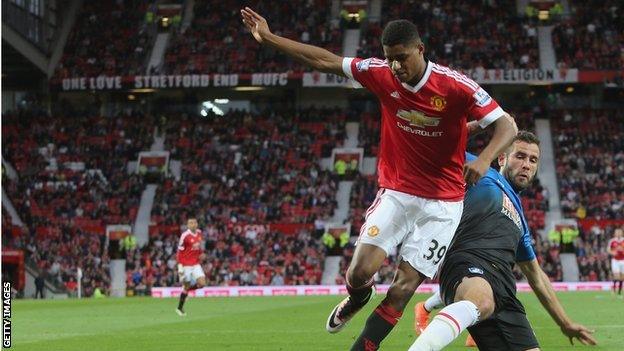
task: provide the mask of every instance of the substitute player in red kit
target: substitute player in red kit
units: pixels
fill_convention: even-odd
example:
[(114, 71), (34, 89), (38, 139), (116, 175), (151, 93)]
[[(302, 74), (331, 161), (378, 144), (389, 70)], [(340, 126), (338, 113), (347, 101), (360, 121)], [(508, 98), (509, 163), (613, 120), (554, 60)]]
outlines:
[[(380, 101), (382, 114), (381, 139), (378, 167), (380, 191), (367, 213), (352, 261), (346, 275), (346, 285), (349, 295), (330, 312), (325, 328), (331, 333), (338, 332), (373, 296), (373, 275), (380, 269), (390, 250), (400, 245), (400, 262), (393, 282), (385, 298), (368, 319), (363, 331), (352, 346), (352, 350), (376, 350), (398, 321), (406, 305), (416, 289), (424, 279), (434, 277), (461, 219), (466, 182), (474, 185), (487, 171), (490, 164), (511, 142), (517, 130), (502, 108), (477, 84), (460, 73), (426, 60), (424, 56), (424, 47), (414, 23), (404, 20), (389, 22), (383, 31), (382, 42), (386, 59), (339, 57), (324, 49), (296, 42), (271, 33), (265, 19), (247, 7), (241, 11), (243, 21), (257, 41), (287, 54), (319, 71), (349, 77), (375, 94)], [(477, 121), (482, 128), (494, 126), (493, 138), (476, 161), (465, 164), (465, 153), (467, 134), (467, 121)]]
[(202, 241), (202, 234), (198, 227), (198, 221), (194, 218), (187, 219), (187, 230), (183, 232), (180, 238), (176, 257), (178, 264), (178, 272), (180, 280), (183, 284), (184, 289), (180, 297), (178, 306), (176, 311), (181, 317), (186, 315), (183, 307), (189, 291), (201, 288), (205, 285), (205, 275), (200, 263), (203, 254)]
[(614, 237), (608, 241), (608, 249), (609, 253), (612, 257), (611, 262), (611, 268), (613, 279), (613, 293), (616, 294), (616, 285), (618, 285), (617, 290), (618, 295), (622, 296), (622, 291), (624, 276), (624, 230), (621, 228), (616, 228), (614, 232)]

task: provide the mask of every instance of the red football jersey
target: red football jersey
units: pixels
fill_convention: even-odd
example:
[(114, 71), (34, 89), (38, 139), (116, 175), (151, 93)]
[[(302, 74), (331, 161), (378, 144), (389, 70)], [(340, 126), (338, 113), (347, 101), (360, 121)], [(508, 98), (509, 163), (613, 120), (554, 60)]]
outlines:
[(624, 260), (624, 239), (619, 239), (613, 238), (609, 241), (608, 246), (610, 249), (610, 251), (615, 251), (615, 255), (613, 255), (613, 258), (617, 260)]
[(201, 246), (202, 242), (202, 236), (200, 230), (196, 230), (195, 233), (191, 232), (190, 230), (186, 230), (180, 237), (179, 244), (177, 252), (176, 257), (178, 263), (184, 266), (192, 266), (201, 263), (199, 258), (203, 251)]
[(452, 201), (463, 200), (465, 189), (463, 174), (467, 136), (466, 122), (476, 119), (483, 128), (505, 114), (502, 108), (476, 83), (462, 74), (443, 66), (428, 61), (423, 77), (414, 87), (400, 81), (393, 73), (386, 60), (377, 59), (343, 58), (343, 71), (350, 78), (358, 82), (376, 95), (381, 105), (381, 138), (378, 162), (378, 182), (380, 187), (391, 189), (425, 198)]

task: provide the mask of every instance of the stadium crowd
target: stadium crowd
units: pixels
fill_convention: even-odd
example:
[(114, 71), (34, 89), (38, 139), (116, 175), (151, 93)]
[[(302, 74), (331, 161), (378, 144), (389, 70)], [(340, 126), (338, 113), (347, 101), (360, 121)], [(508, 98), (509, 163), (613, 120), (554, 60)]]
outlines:
[(383, 27), (389, 21), (402, 18), (417, 18), (419, 23), (427, 23), (427, 26), (419, 26), (420, 35), (425, 45), (427, 57), (434, 62), (454, 68), (471, 69), (479, 67), (508, 69), (515, 68), (539, 68), (539, 51), (537, 41), (537, 28), (517, 15), (515, 1), (507, 0), (493, 2), (479, 1), (468, 2), (455, 0), (451, 1), (419, 1), (383, 1), (381, 24), (371, 23), (363, 30), (358, 57), (383, 57), (380, 40)]
[(580, 228), (580, 234), (575, 243), (577, 259), (579, 267), (579, 279), (582, 281), (604, 281), (611, 280), (611, 262), (607, 249), (608, 242), (613, 236), (614, 226), (600, 226), (596, 225), (587, 230)]
[(560, 255), (561, 251), (560, 244), (558, 243), (545, 240), (539, 235), (533, 235), (534, 249), (539, 263), (544, 271), (551, 281), (562, 281), (563, 277), (563, 270)]
[[(272, 31), (277, 34), (295, 40), (324, 47), (338, 54), (342, 51), (342, 31), (330, 19), (331, 4), (329, 0), (302, 0), (282, 2), (254, 2), (235, 0), (228, 0), (217, 2), (195, 1), (194, 16), (191, 26), (187, 28), (182, 27), (174, 32), (165, 57), (165, 62), (160, 73), (171, 74), (181, 74), (205, 72), (220, 73), (293, 72), (307, 71), (309, 69), (273, 50), (260, 47), (241, 24), (239, 10), (245, 6), (250, 6), (266, 16)], [(279, 12), (280, 16), (271, 16)]]
[(80, 77), (86, 77), (145, 74), (145, 61), (151, 45), (148, 29), (143, 19), (149, 2), (136, 0), (120, 1), (112, 1), (91, 1), (85, 2), (76, 17), (76, 22), (67, 40), (62, 57), (55, 74), (55, 78)]
[(566, 217), (582, 219), (589, 217), (601, 219), (624, 219), (624, 114), (617, 110), (573, 110), (562, 112), (559, 118), (554, 118), (552, 124), (554, 147), (562, 210)]
[[(129, 223), (134, 216), (143, 184), (141, 178), (118, 172), (139, 151), (148, 147), (151, 123), (132, 123), (132, 118), (145, 118), (140, 115), (117, 116), (111, 119), (92, 117), (82, 119), (61, 116), (52, 124), (44, 115), (27, 117), (31, 129), (19, 128), (25, 121), (22, 114), (5, 114), (3, 133), (3, 151), (20, 175), (19, 183), (3, 177), (4, 187), (29, 228), (23, 235), (16, 236), (12, 244), (26, 249), (28, 256), (57, 283), (75, 289), (74, 273), (77, 267), (83, 267), (86, 296), (97, 287), (106, 292), (108, 285), (108, 256), (102, 252), (102, 236), (93, 232), (102, 223)], [(336, 185), (330, 174), (316, 167), (314, 162), (344, 138), (344, 115), (341, 111), (309, 109), (293, 113), (300, 129), (292, 129), (285, 116), (278, 113), (268, 117), (238, 112), (229, 113), (225, 119), (213, 115), (214, 123), (193, 127), (189, 119), (181, 118), (165, 123), (165, 143), (174, 157), (186, 160), (181, 179), (168, 179), (158, 193), (153, 212), (153, 221), (157, 224), (175, 225), (192, 213), (207, 213), (203, 219), (208, 223), (287, 221), (306, 223), (317, 217), (327, 217), (333, 212)], [(560, 153), (558, 168), (561, 181), (562, 203), (567, 214), (581, 218), (579, 208), (583, 203), (589, 216), (603, 218), (619, 218), (622, 198), (608, 198), (609, 202), (581, 201), (586, 197), (578, 189), (596, 189), (594, 196), (606, 197), (609, 193), (622, 194), (618, 165), (622, 157), (617, 119), (607, 118), (607, 111), (600, 112), (586, 120), (580, 111), (563, 115), (560, 123), (554, 121), (556, 151)], [(302, 241), (276, 234), (235, 234), (222, 227), (209, 227), (206, 235), (209, 260), (204, 265), (212, 285), (287, 284), (319, 283), (323, 257), (314, 256), (323, 251), (318, 240)], [(163, 235), (156, 226), (151, 245), (128, 254), (128, 287), (140, 294), (157, 285), (169, 286), (177, 282), (172, 272), (177, 236)], [(597, 240), (586, 238), (577, 250), (582, 279), (595, 280), (607, 277), (608, 259), (603, 246), (606, 241)], [(375, 176), (357, 175), (350, 198), (352, 235), (357, 235), (362, 223), (366, 205), (373, 202), (377, 189)], [(543, 213), (548, 207), (548, 193), (537, 183), (523, 194), (523, 204), (533, 232), (543, 229)], [(562, 280), (559, 246), (536, 238), (536, 248), (544, 269), (552, 280)], [(262, 191), (245, 182), (255, 169), (263, 180), (278, 172), (283, 175), (274, 186), (284, 198), (282, 206), (271, 208), (274, 199), (251, 196)], [(377, 274), (377, 282), (382, 283), (391, 281), (396, 258), (390, 256), (387, 266)], [(527, 113), (517, 118), (520, 128), (530, 128), (532, 121)], [(353, 252), (353, 245), (347, 245), (341, 267), (345, 269)], [(255, 250), (258, 240), (271, 242), (270, 249), (260, 253)], [(485, 144), (480, 136), (471, 141), (471, 150), (477, 152)], [(284, 210), (291, 206), (300, 209), (324, 208), (323, 212)], [(598, 183), (590, 169), (604, 170)], [(251, 127), (260, 127), (263, 132), (251, 137)], [(265, 269), (274, 262), (280, 262), (281, 269)], [(227, 185), (228, 192), (218, 192), (221, 184)], [(224, 180), (210, 174), (230, 174)], [(582, 135), (571, 131), (585, 129), (589, 132)], [(114, 152), (119, 158), (100, 157)], [(363, 116), (363, 125), (374, 120)], [(312, 265), (306, 257), (316, 257)], [(312, 143), (316, 146), (306, 153)], [(52, 203), (53, 207), (38, 205)]]
[(558, 64), (562, 68), (576, 68), (590, 70), (608, 69), (621, 70), (624, 66), (624, 25), (622, 19), (624, 15), (624, 7), (619, 1), (613, 0), (603, 1), (591, 0), (589, 1), (570, 1), (571, 13), (568, 19), (564, 20), (553, 29), (552, 36)]
[(381, 121), (377, 115), (365, 112), (361, 114), (359, 121), (359, 132), (358, 136), (359, 146), (363, 148), (365, 157), (376, 157), (379, 149)]
[(141, 178), (127, 174), (127, 161), (137, 158), (138, 152), (151, 144), (148, 120), (141, 114), (120, 114), (113, 118), (83, 115), (57, 115), (52, 118), (44, 113), (8, 113), (3, 115), (2, 141), (3, 157), (12, 164), (19, 177), (18, 181), (3, 176), (3, 187), (26, 226), (21, 235), (14, 238), (13, 246), (26, 249), (27, 259), (49, 273), (50, 278), (60, 284), (70, 283), (77, 267), (83, 267), (85, 294), (90, 294), (97, 285), (106, 290), (108, 278), (107, 259), (103, 251), (102, 241), (106, 224), (130, 224), (135, 218), (143, 185)]
[[(330, 217), (335, 210), (336, 178), (316, 165), (319, 158), (329, 156), (333, 147), (342, 145), (345, 135), (345, 111), (338, 109), (309, 109), (254, 113), (232, 111), (223, 116), (209, 113), (199, 125), (187, 116), (161, 121), (159, 127), (173, 159), (183, 160), (181, 176), (167, 178), (158, 189), (152, 212), (151, 240), (148, 246), (127, 252), (127, 284), (133, 294), (146, 294), (151, 286), (176, 286), (175, 257), (180, 223), (190, 215), (200, 214), (200, 221), (205, 224), (206, 260), (203, 264), (210, 285), (319, 284), (322, 273), (324, 250), (320, 241), (306, 230), (292, 236), (254, 230), (234, 231), (230, 225), (240, 223), (311, 223), (316, 219)], [(3, 238), (10, 246), (25, 249), (27, 255), (55, 284), (65, 285), (70, 292), (76, 288), (75, 270), (82, 267), (84, 294), (89, 297), (97, 289), (107, 294), (109, 287), (108, 256), (103, 249), (102, 227), (106, 223), (131, 223), (136, 215), (140, 193), (144, 186), (142, 178), (127, 174), (127, 163), (150, 146), (156, 121), (142, 114), (131, 112), (109, 118), (87, 115), (56, 116), (53, 120), (43, 113), (9, 113), (3, 115), (3, 157), (13, 165), (19, 175), (19, 181), (3, 176), (3, 187), (27, 226), (20, 231), (11, 226), (3, 227)], [(566, 216), (579, 218), (622, 219), (622, 186), (623, 132), (622, 113), (606, 110), (565, 111), (552, 121), (562, 205)], [(582, 280), (608, 280), (608, 256), (604, 247), (609, 231), (593, 229), (582, 235), (575, 246)], [(376, 176), (357, 175), (351, 191), (349, 216), (352, 226), (352, 236), (358, 236), (366, 208), (376, 198)], [(544, 229), (544, 211), (548, 209), (548, 192), (537, 182), (523, 193), (522, 200), (533, 234)], [(535, 236), (535, 248), (543, 268), (552, 280), (562, 280), (560, 246)], [(374, 143), (367, 138), (378, 133), (379, 123), (364, 113), (361, 117), (360, 146), (364, 146), (368, 155), (374, 155)], [(392, 255), (376, 277), (378, 283), (390, 283), (397, 261)], [(344, 272), (353, 254), (353, 244), (347, 244), (336, 284), (343, 283)], [(532, 130), (532, 113), (521, 112), (516, 117), (519, 128)], [(470, 139), (469, 151), (478, 152), (485, 145), (486, 133)], [(161, 229), (176, 227), (174, 233)]]
[[(331, 17), (330, 0), (301, 0), (285, 2), (247, 2), (239, 0), (227, 0), (215, 3), (195, 2), (193, 12), (194, 16), (189, 26), (181, 25), (171, 26), (171, 34), (162, 66), (150, 68), (149, 74), (296, 72), (309, 71), (306, 67), (273, 50), (259, 46), (240, 23), (238, 10), (244, 6), (250, 6), (266, 16), (274, 32), (285, 37), (326, 48), (334, 53), (342, 54), (343, 32), (339, 20)], [(537, 43), (537, 28), (533, 22), (517, 14), (515, 1), (507, 0), (493, 2), (431, 1), (419, 3), (393, 0), (383, 2), (380, 22), (364, 22), (357, 54), (361, 57), (383, 57), (380, 40), (383, 27), (390, 20), (401, 18), (417, 18), (428, 26), (419, 28), (429, 59), (440, 64), (462, 69), (487, 68), (539, 68), (539, 49)], [(55, 78), (108, 75), (132, 75), (145, 73), (147, 58), (155, 31), (145, 19), (151, 4), (133, 0), (124, 2), (102, 1), (85, 3), (77, 17), (77, 22), (68, 39), (58, 68), (55, 74)], [(601, 69), (621, 69), (624, 65), (624, 30), (621, 19), (623, 9), (615, 0), (603, 1), (571, 1), (571, 15), (556, 23), (552, 36), (558, 64), (562, 68)], [(269, 15), (276, 13), (283, 14), (274, 18)], [(114, 30), (108, 23), (117, 23)]]
[[(243, 231), (237, 231), (219, 222), (215, 225), (209, 225), (203, 229), (203, 238), (205, 242), (205, 259), (202, 264), (208, 286), (282, 285), (315, 285), (320, 284), (324, 259), (324, 251), (319, 240), (313, 237), (309, 231), (301, 230), (297, 235), (285, 235), (281, 233), (250, 228)], [(178, 284), (176, 269), (177, 262), (175, 256), (179, 239), (177, 235), (164, 235), (159, 233), (152, 236), (149, 244), (140, 249), (128, 251), (126, 255), (127, 263), (127, 290), (139, 295), (147, 293), (152, 286), (174, 286)]]
[[(344, 139), (344, 115), (339, 109), (310, 109), (296, 111), (253, 114), (233, 110), (224, 116), (208, 116), (205, 124), (195, 125), (191, 119), (177, 119), (167, 124), (165, 145), (174, 159), (184, 160), (180, 179), (169, 178), (158, 191), (152, 212), (152, 221), (157, 225), (168, 225), (181, 223), (189, 214), (202, 213), (207, 223), (227, 222), (264, 223), (270, 222), (311, 223), (315, 217), (330, 216), (335, 208), (335, 197), (337, 185), (330, 172), (321, 169), (317, 162), (320, 157), (329, 156), (333, 147), (340, 145)], [(300, 123), (288, 122), (292, 118)]]

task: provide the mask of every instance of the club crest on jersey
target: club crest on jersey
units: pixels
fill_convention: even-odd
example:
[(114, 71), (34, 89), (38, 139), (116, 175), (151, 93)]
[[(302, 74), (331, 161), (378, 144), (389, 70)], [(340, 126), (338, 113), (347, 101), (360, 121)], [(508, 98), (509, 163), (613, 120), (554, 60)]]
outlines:
[(367, 232), (370, 237), (374, 237), (378, 235), (380, 231), (378, 227), (374, 225), (370, 227), (369, 227)]
[(365, 59), (360, 61), (356, 63), (356, 68), (359, 72), (366, 71), (367, 71), (371, 62), (371, 61), (370, 57), (369, 59)]
[(492, 98), (490, 96), (483, 88), (479, 88), (473, 95), (476, 105), (480, 107), (484, 107), (488, 105), (492, 102)]
[(423, 113), (419, 111), (414, 110), (408, 111), (402, 110), (398, 110), (396, 116), (410, 123), (410, 125), (418, 127), (423, 128), (427, 126), (438, 126), (441, 118), (438, 118), (427, 116)]
[(442, 97), (437, 95), (433, 95), (435, 96), (431, 97), (430, 102), (431, 106), (437, 111), (441, 111), (445, 109), (447, 103), (445, 99)]
[(504, 192), (503, 195), (503, 201), (502, 208), (501, 212), (506, 216), (512, 220), (522, 231), (522, 228), (523, 230), (520, 216), (512, 202), (509, 198)]

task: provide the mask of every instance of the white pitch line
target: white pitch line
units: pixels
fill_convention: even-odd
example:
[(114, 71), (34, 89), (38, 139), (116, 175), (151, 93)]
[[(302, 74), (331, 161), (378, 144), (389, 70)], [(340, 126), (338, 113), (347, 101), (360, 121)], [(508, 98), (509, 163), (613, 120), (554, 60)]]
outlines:
[(612, 295), (595, 295), (594, 298), (599, 299), (609, 299), (614, 301), (618, 300), (622, 300), (622, 297), (618, 296), (619, 297), (616, 297)]

